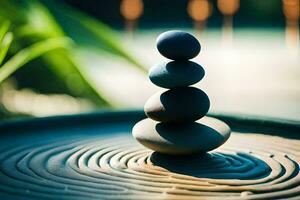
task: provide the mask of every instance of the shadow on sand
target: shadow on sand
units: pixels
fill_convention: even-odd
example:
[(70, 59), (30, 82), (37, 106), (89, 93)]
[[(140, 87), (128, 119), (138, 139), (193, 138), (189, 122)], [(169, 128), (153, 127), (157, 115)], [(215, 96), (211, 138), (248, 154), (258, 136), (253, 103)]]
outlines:
[(196, 155), (186, 156), (174, 156), (166, 155), (155, 152), (150, 156), (150, 160), (153, 165), (161, 167), (171, 172), (195, 177), (200, 178), (227, 179), (253, 180), (263, 178), (269, 175), (271, 171), (271, 169), (267, 163), (262, 160), (255, 157), (249, 154), (245, 153), (226, 154), (224, 153), (207, 153)]

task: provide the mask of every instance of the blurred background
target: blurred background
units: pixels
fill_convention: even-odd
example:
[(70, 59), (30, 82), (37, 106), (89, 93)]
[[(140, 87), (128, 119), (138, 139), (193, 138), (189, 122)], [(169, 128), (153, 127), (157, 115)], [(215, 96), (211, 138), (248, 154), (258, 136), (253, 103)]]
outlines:
[(197, 86), (207, 93), (211, 101), (210, 113), (233, 114), (243, 114), (295, 120), (300, 121), (300, 81), (299, 0), (158, 0), (85, 0), (56, 0), (0, 0), (0, 119), (32, 116), (36, 117), (107, 110), (141, 109), (147, 99), (159, 89), (148, 80), (147, 70), (156, 63), (165, 60), (156, 49), (156, 37), (164, 31), (172, 29), (184, 30), (196, 35), (202, 46), (201, 52), (194, 60), (203, 66), (206, 72), (205, 77)]

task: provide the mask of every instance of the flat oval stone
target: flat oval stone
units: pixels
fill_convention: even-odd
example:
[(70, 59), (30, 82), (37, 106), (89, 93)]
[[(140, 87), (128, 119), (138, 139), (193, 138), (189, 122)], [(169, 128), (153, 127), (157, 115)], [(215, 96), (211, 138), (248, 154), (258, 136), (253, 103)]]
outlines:
[(150, 118), (157, 121), (164, 122), (188, 122), (195, 121), (204, 116), (208, 112), (210, 104), (208, 96), (201, 90), (193, 87), (185, 87), (183, 88), (175, 88), (171, 90), (158, 92), (149, 98), (146, 103), (144, 107), (145, 114)]
[(160, 87), (167, 88), (171, 88), (188, 86), (196, 83), (202, 79), (204, 77), (205, 73), (204, 69), (198, 64), (194, 62), (190, 61), (173, 61), (169, 62), (163, 62), (156, 65), (150, 69), (149, 73), (149, 77), (151, 81), (151, 82)]
[(158, 122), (147, 118), (137, 123), (133, 128), (132, 132), (135, 139), (144, 146), (153, 150), (164, 154), (179, 155), (202, 153), (212, 150), (222, 145), (229, 138), (231, 130), (225, 123), (217, 119), (209, 117), (203, 117), (200, 121), (184, 124), (171, 124)]
[(196, 38), (192, 35), (186, 32), (177, 30), (171, 30), (173, 31), (168, 31), (161, 34), (159, 36), (157, 39), (157, 48), (160, 53), (165, 57), (174, 60), (186, 60), (191, 59), (197, 56), (200, 51), (201, 47), (200, 44)]

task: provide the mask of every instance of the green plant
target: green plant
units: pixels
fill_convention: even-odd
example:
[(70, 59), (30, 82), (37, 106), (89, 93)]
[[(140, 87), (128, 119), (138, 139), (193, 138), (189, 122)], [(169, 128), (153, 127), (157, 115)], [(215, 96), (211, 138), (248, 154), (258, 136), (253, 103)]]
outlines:
[[(146, 72), (145, 68), (130, 54), (128, 49), (122, 46), (120, 40), (111, 28), (85, 14), (73, 8), (67, 6), (58, 1), (14, 0), (2, 0), (0, 3), (0, 21), (3, 25), (0, 31), (1, 46), (0, 55), (0, 85), (3, 80), (12, 75), (17, 70), (17, 74), (23, 75), (17, 76), (18, 84), (22, 85), (23, 77), (29, 77), (35, 81), (29, 86), (39, 91), (50, 94), (53, 90), (53, 83), (60, 87), (53, 91), (65, 93), (75, 97), (83, 97), (88, 99), (99, 107), (114, 107), (111, 100), (106, 97), (100, 89), (95, 86), (88, 76), (85, 75), (83, 64), (79, 62), (74, 55), (74, 50), (83, 45), (74, 32), (65, 30), (64, 27), (76, 27), (82, 31), (81, 37), (90, 38), (90, 44), (97, 48), (123, 58), (132, 64), (133, 67)], [(77, 78), (72, 84), (67, 82), (70, 75)], [(47, 74), (41, 74), (41, 68), (47, 68)], [(46, 76), (51, 81), (45, 82), (40, 76)], [(6, 58), (5, 64), (1, 65), (1, 61)], [(18, 70), (23, 66), (28, 70)], [(78, 90), (78, 85), (81, 85), (83, 89)], [(8, 19), (11, 25), (6, 21)], [(10, 26), (10, 32), (7, 31)], [(22, 80), (18, 80), (22, 76)], [(36, 60), (30, 63), (34, 59)]]
[[(36, 43), (19, 51), (1, 66), (0, 71), (0, 84), (13, 73), (18, 69), (23, 66), (27, 63), (36, 58), (52, 50), (60, 48), (66, 48), (70, 43), (70, 39), (63, 37), (59, 37), (61, 38), (56, 38), (44, 40)], [(13, 39), (13, 34), (7, 31), (9, 27), (9, 23), (5, 22), (0, 29), (0, 65), (5, 57)]]

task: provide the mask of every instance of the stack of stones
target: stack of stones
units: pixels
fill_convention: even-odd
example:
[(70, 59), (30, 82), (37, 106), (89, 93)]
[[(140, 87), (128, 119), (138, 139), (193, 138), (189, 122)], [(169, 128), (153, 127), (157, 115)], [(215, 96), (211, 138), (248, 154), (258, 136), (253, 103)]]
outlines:
[(224, 143), (230, 137), (230, 128), (224, 123), (214, 118), (204, 117), (209, 110), (210, 102), (208, 97), (202, 90), (189, 86), (198, 82), (204, 77), (205, 71), (199, 64), (188, 60), (197, 56), (201, 49), (200, 44), (196, 38), (187, 32), (179, 31), (168, 31), (161, 34), (157, 40), (157, 49), (163, 56), (174, 61), (159, 63), (150, 69), (149, 78), (157, 86), (169, 89), (170, 90), (158, 92), (148, 99), (144, 107), (145, 114), (149, 117), (137, 123), (133, 129), (133, 136), (143, 145), (159, 153), (177, 155), (203, 153), (215, 149)]

